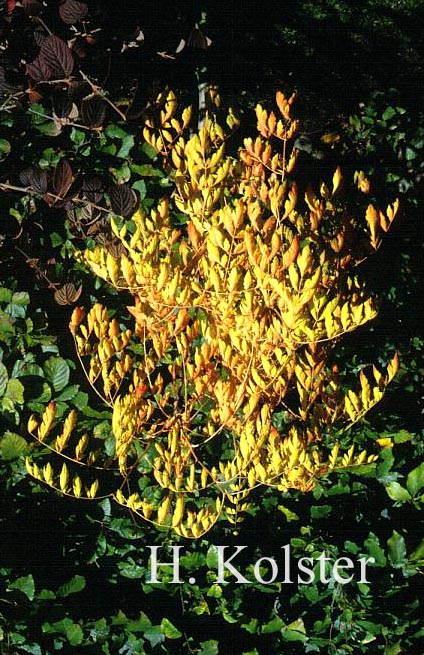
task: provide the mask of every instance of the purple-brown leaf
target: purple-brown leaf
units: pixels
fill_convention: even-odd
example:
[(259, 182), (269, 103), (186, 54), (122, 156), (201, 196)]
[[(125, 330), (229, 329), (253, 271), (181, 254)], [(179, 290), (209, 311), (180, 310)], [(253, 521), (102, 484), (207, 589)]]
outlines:
[(26, 187), (30, 187), (40, 194), (45, 194), (47, 190), (48, 182), (48, 176), (46, 171), (38, 168), (32, 168), (32, 167), (25, 170), (20, 173), (20, 180)]
[(32, 186), (32, 177), (34, 169), (32, 168), (26, 168), (19, 174), (19, 178), (21, 183), (26, 187), (28, 187)]
[(103, 198), (103, 186), (101, 180), (98, 178), (85, 179), (82, 186), (82, 192), (83, 198), (92, 203), (99, 205)]
[(46, 35), (45, 31), (41, 28), (39, 29), (35, 29), (33, 33), (34, 40), (36, 44), (36, 45), (40, 47), (42, 43), (45, 39)]
[(66, 159), (62, 158), (58, 163), (54, 171), (52, 184), (55, 192), (58, 196), (65, 196), (70, 187), (72, 183), (73, 175), (71, 167), (69, 163)]
[(109, 189), (109, 195), (112, 211), (117, 215), (127, 218), (132, 215), (137, 201), (134, 191), (128, 186), (124, 184), (119, 185), (115, 185)]
[(40, 59), (39, 56), (30, 63), (26, 65), (26, 71), (30, 78), (36, 83), (40, 82), (47, 81), (53, 77), (53, 72), (47, 64), (47, 63)]
[(86, 4), (77, 0), (66, 0), (59, 6), (59, 13), (61, 18), (64, 23), (68, 24), (72, 24), (76, 23), (85, 19), (88, 13), (88, 8)]
[(41, 14), (44, 10), (43, 3), (36, 0), (22, 0), (22, 6), (26, 14), (30, 16), (35, 16)]
[(60, 305), (69, 305), (75, 303), (79, 298), (81, 294), (82, 290), (82, 284), (77, 290), (73, 283), (66, 283), (59, 289), (55, 292), (54, 297), (56, 302)]
[(3, 66), (0, 66), (0, 96), (12, 94), (19, 90), (19, 87), (15, 86), (16, 85), (9, 84), (6, 78), (6, 72)]
[(102, 126), (106, 117), (106, 104), (98, 97), (93, 97), (91, 98), (87, 98), (82, 101), (81, 108), (81, 116), (85, 126), (94, 128)]
[(49, 35), (43, 42), (41, 46), (39, 56), (41, 63), (45, 65), (51, 70), (53, 75), (59, 77), (68, 77), (72, 74), (74, 67), (74, 61), (72, 53), (67, 44), (61, 39), (55, 35)]

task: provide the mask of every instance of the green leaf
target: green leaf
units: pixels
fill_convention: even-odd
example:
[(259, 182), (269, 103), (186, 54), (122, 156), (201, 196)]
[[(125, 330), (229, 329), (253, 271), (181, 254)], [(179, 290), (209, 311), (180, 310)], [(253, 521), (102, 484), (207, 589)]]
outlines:
[(223, 613), (222, 611), (222, 618), (227, 622), (231, 624), (236, 624), (238, 621), (237, 617), (233, 616), (227, 609), (224, 609)]
[(414, 561), (419, 561), (423, 559), (424, 559), (424, 539), (423, 539), (416, 549), (413, 552), (410, 556), (410, 559)]
[(205, 598), (200, 597), (196, 604), (191, 607), (192, 611), (198, 616), (200, 616), (206, 614), (210, 614), (210, 610)]
[(157, 645), (161, 643), (165, 640), (165, 637), (161, 630), (161, 626), (157, 625), (156, 626), (152, 626), (147, 629), (144, 634), (144, 638), (148, 640), (153, 648)]
[(379, 463), (377, 465), (376, 472), (377, 478), (383, 483), (390, 480), (390, 472), (394, 463), (394, 458), (393, 453), (391, 448), (384, 448), (381, 454)]
[(160, 627), (162, 631), (166, 638), (171, 639), (177, 639), (182, 637), (182, 633), (166, 618), (163, 618), (161, 622)]
[(20, 591), (22, 593), (31, 601), (34, 599), (35, 591), (35, 585), (33, 577), (30, 573), (29, 575), (19, 578), (9, 585), (9, 590), (11, 589)]
[(424, 462), (423, 462), (414, 469), (410, 471), (407, 477), (406, 486), (411, 495), (414, 496), (424, 487)]
[(143, 200), (146, 196), (147, 191), (145, 181), (143, 180), (137, 180), (132, 186), (132, 188), (139, 192), (140, 200)]
[(312, 506), (310, 510), (311, 518), (314, 519), (324, 518), (328, 517), (331, 513), (332, 509), (331, 505), (330, 505), (324, 504), (326, 505), (318, 506)]
[(116, 156), (117, 148), (116, 144), (112, 142), (108, 142), (107, 144), (102, 147), (102, 152), (113, 156)]
[(54, 623), (44, 623), (42, 626), (42, 632), (45, 634), (61, 634), (65, 635), (68, 641), (71, 646), (76, 646), (81, 644), (84, 636), (81, 627), (73, 622), (70, 618), (67, 617)]
[(116, 518), (111, 521), (109, 525), (109, 529), (114, 532), (118, 533), (118, 535), (126, 540), (135, 540), (141, 538), (131, 519), (125, 518)]
[(110, 169), (110, 173), (111, 172), (117, 184), (125, 183), (129, 181), (131, 176), (131, 172), (128, 164), (126, 161), (118, 168), (114, 168)]
[(405, 149), (405, 156), (407, 161), (411, 161), (417, 157), (417, 153), (415, 149), (411, 147), (407, 146)]
[(15, 364), (13, 371), (14, 374), (19, 377), (23, 377), (34, 376), (44, 378), (44, 373), (42, 368), (38, 365), (34, 363), (28, 363), (22, 360), (18, 360)]
[(391, 481), (385, 488), (387, 493), (392, 500), (400, 502), (407, 502), (411, 500), (411, 496), (409, 492), (396, 481)]
[(0, 139), (0, 161), (4, 160), (10, 153), (11, 151), (11, 145), (9, 141), (5, 139), (1, 138)]
[(269, 634), (281, 631), (284, 627), (284, 623), (282, 619), (280, 617), (276, 617), (270, 621), (262, 627), (261, 633), (264, 634)]
[(205, 565), (205, 555), (202, 553), (194, 551), (180, 557), (180, 564), (184, 569), (191, 570), (201, 569), (200, 568)]
[(105, 618), (101, 618), (94, 622), (93, 626), (90, 630), (90, 637), (95, 641), (102, 641), (109, 636), (110, 632), (109, 627)]
[(77, 146), (82, 146), (85, 142), (86, 137), (86, 133), (82, 130), (72, 127), (70, 138)]
[(382, 117), (384, 121), (390, 120), (392, 118), (396, 115), (396, 110), (392, 107), (390, 106), (383, 112)]
[(400, 430), (392, 436), (395, 443), (406, 443), (411, 441), (412, 437), (411, 433), (406, 430)]
[(295, 521), (299, 520), (299, 516), (288, 508), (283, 505), (278, 505), (278, 509), (283, 513), (287, 521), (288, 522)]
[(376, 635), (381, 634), (382, 629), (382, 625), (365, 620), (360, 620), (359, 619), (358, 624), (359, 625), (372, 635)]
[(148, 617), (144, 612), (141, 612), (139, 619), (133, 621), (129, 621), (126, 627), (127, 627), (128, 631), (135, 633), (138, 632), (144, 632), (151, 627), (152, 623)]
[(13, 295), (11, 290), (7, 288), (1, 287), (0, 288), (0, 303), (7, 303), (11, 301)]
[(111, 138), (124, 139), (128, 134), (124, 129), (119, 126), (115, 124), (109, 124), (105, 130), (105, 134), (109, 137)]
[(305, 626), (303, 620), (300, 618), (287, 625), (286, 628), (288, 630), (292, 630), (306, 634), (306, 631)]
[(0, 441), (0, 455), (3, 460), (10, 461), (19, 458), (26, 451), (28, 446), (26, 441), (24, 438), (17, 434), (7, 431), (3, 437)]
[(285, 640), (291, 642), (304, 642), (308, 640), (307, 636), (301, 632), (294, 630), (289, 629), (285, 629), (282, 631), (282, 635)]
[(18, 404), (23, 405), (24, 403), (24, 386), (19, 380), (15, 379), (9, 379), (6, 390), (4, 396), (5, 398), (9, 398), (14, 404)]
[(56, 392), (63, 390), (69, 381), (70, 370), (68, 365), (64, 358), (52, 356), (45, 362), (43, 367), (46, 378)]
[(214, 640), (208, 640), (208, 641), (200, 643), (201, 649), (201, 651), (199, 651), (198, 655), (218, 655), (219, 652), (218, 647), (218, 641)]
[(375, 566), (380, 566), (382, 567), (386, 566), (387, 560), (383, 549), (380, 545), (378, 538), (374, 533), (370, 533), (368, 538), (364, 542), (365, 547), (368, 551), (369, 555), (375, 559)]
[(86, 584), (85, 578), (80, 575), (75, 575), (67, 582), (60, 586), (56, 594), (61, 597), (66, 597), (72, 594), (77, 593), (81, 591), (85, 588)]
[[(46, 382), (43, 381), (41, 385), (41, 391), (39, 395), (35, 397), (33, 402), (40, 403), (47, 403), (51, 400), (52, 396), (52, 391), (50, 385)], [(29, 385), (27, 384), (31, 389), (35, 387), (35, 385), (30, 383)], [(26, 406), (31, 409), (28, 405)]]
[(78, 393), (79, 389), (79, 385), (70, 385), (69, 387), (65, 388), (63, 392), (58, 396), (57, 396), (56, 400), (65, 402), (68, 401), (74, 400)]
[(50, 235), (51, 244), (53, 248), (57, 247), (63, 244), (63, 237), (59, 234), (56, 232), (52, 232)]
[(15, 332), (12, 319), (4, 312), (0, 310), (0, 341), (8, 342), (9, 339)]
[(88, 395), (86, 392), (78, 391), (78, 392), (72, 399), (73, 405), (78, 409), (82, 411), (86, 410), (87, 409), (88, 401)]
[(66, 634), (67, 628), (73, 625), (73, 621), (70, 618), (66, 617), (59, 621), (52, 623), (47, 622), (43, 623), (42, 628), (42, 632), (45, 634), (52, 634), (59, 633)]
[(16, 645), (20, 645), (24, 643), (25, 641), (25, 637), (21, 634), (19, 634), (15, 632), (9, 632), (8, 635), (8, 640), (10, 644)]
[(240, 626), (249, 633), (252, 634), (256, 634), (259, 622), (260, 621), (256, 618), (251, 618), (249, 622), (250, 623), (245, 623)]
[(139, 164), (131, 163), (130, 165), (131, 171), (141, 176), (148, 177), (157, 177), (161, 178), (164, 177), (164, 171), (159, 168), (155, 168), (150, 164)]
[(207, 591), (207, 596), (213, 598), (221, 598), (222, 596), (222, 588), (220, 585), (216, 584), (212, 584), (210, 588)]
[(26, 309), (24, 308), (26, 307), (21, 304), (19, 304), (11, 302), (6, 306), (5, 311), (9, 315), (14, 318), (20, 318), (24, 319), (26, 314)]
[(127, 561), (118, 562), (118, 567), (120, 575), (126, 578), (132, 579), (136, 579), (144, 577), (145, 570), (143, 567), (135, 563), (133, 559), (130, 556)]
[(210, 570), (216, 570), (218, 566), (218, 550), (216, 546), (215, 545), (211, 545), (208, 550), (207, 552), (206, 559), (206, 563)]
[(9, 413), (13, 415), (14, 415), (16, 425), (19, 421), (19, 415), (15, 408), (13, 401), (9, 398), (3, 397), (4, 398), (0, 398), (0, 413)]
[(37, 595), (37, 599), (40, 600), (53, 600), (57, 597), (53, 591), (45, 589), (42, 589)]
[(114, 626), (122, 626), (127, 625), (128, 621), (128, 620), (125, 614), (122, 610), (121, 611), (120, 609), (116, 615), (112, 617), (111, 625)]
[(30, 653), (32, 655), (42, 655), (42, 653), (41, 649), (39, 645), (34, 643), (29, 644), (27, 643), (23, 643), (19, 644), (19, 649), (24, 652), (26, 653)]
[(12, 296), (11, 302), (16, 305), (24, 307), (28, 305), (30, 301), (30, 298), (28, 292), (14, 292)]
[(81, 644), (83, 640), (84, 635), (82, 630), (80, 626), (76, 624), (72, 624), (66, 628), (65, 634), (71, 646), (76, 646)]
[(47, 136), (52, 136), (54, 137), (59, 135), (61, 131), (61, 126), (57, 125), (52, 121), (46, 121), (48, 122), (38, 124), (36, 127), (37, 130), (43, 134)]
[(401, 568), (406, 560), (406, 547), (404, 537), (394, 530), (392, 536), (388, 539), (387, 543), (388, 547), (388, 554), (389, 560), (391, 564), (394, 568)]
[(303, 642), (307, 640), (306, 631), (303, 620), (300, 618), (287, 625), (286, 628), (282, 631), (282, 635), (285, 640), (292, 642)]
[(149, 159), (153, 160), (157, 157), (158, 153), (156, 149), (152, 146), (146, 142), (141, 145), (141, 149), (144, 153)]
[(344, 544), (344, 549), (346, 552), (350, 552), (354, 554), (356, 554), (360, 551), (360, 547), (355, 543), (349, 540), (346, 540)]
[(0, 364), (0, 396), (2, 396), (5, 392), (8, 381), (8, 374), (7, 370), (5, 366), (1, 361)]
[(126, 135), (122, 140), (122, 144), (120, 148), (116, 154), (117, 157), (122, 158), (127, 158), (130, 152), (134, 145), (134, 137), (131, 135)]

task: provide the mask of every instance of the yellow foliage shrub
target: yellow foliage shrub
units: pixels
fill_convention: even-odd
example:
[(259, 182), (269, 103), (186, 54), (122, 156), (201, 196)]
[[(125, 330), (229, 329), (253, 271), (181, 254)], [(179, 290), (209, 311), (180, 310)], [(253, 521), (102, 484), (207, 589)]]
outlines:
[[(197, 134), (187, 135), (190, 113), (186, 108), (179, 118), (176, 97), (171, 93), (160, 98), (144, 128), (144, 139), (160, 153), (175, 188), (171, 200), (162, 200), (148, 213), (139, 208), (129, 223), (115, 216), (111, 226), (123, 252), (118, 258), (103, 244), (79, 254), (92, 273), (133, 298), (133, 304), (121, 310), (132, 315), (132, 328), (126, 329), (101, 304), (74, 310), (70, 325), (79, 357), (90, 382), (112, 411), (111, 428), (115, 442), (115, 454), (106, 456), (102, 442), (93, 435), (71, 436), (78, 428), (77, 416), (72, 412), (61, 427), (55, 424), (55, 408), (51, 403), (40, 421), (31, 417), (30, 432), (57, 457), (65, 455), (72, 463), (40, 468), (28, 461), (28, 471), (48, 484), (76, 496), (95, 497), (98, 480), (87, 485), (67, 469), (77, 465), (84, 469), (115, 468), (120, 480), (114, 499), (145, 519), (189, 537), (200, 537), (221, 517), (237, 525), (249, 506), (249, 496), (257, 487), (272, 486), (284, 492), (290, 489), (311, 490), (317, 477), (328, 470), (371, 462), (375, 456), (350, 451), (339, 454), (338, 443), (328, 452), (320, 444), (323, 434), (337, 434), (359, 420), (381, 399), (398, 366), (396, 357), (383, 369), (362, 370), (355, 389), (344, 390), (337, 368), (331, 364), (331, 353), (341, 337), (376, 317), (377, 306), (355, 274), (355, 267), (380, 244), (397, 211), (397, 201), (384, 212), (369, 204), (363, 222), (351, 214), (344, 199), (343, 187), (348, 184), (338, 167), (329, 186), (323, 182), (318, 192), (309, 187), (301, 198), (294, 174), (298, 150), (293, 146), (299, 123), (290, 116), (293, 100), (278, 92), (275, 112), (256, 107), (258, 137), (246, 140), (236, 159), (226, 154), (227, 133), (210, 116)], [(355, 174), (358, 195), (370, 190), (362, 175)], [(172, 220), (176, 209), (186, 217), (186, 226), (177, 229)], [(285, 429), (276, 429), (275, 415), (285, 411)], [(231, 130), (236, 119), (230, 114), (228, 124)], [(140, 493), (139, 478), (145, 478)]]

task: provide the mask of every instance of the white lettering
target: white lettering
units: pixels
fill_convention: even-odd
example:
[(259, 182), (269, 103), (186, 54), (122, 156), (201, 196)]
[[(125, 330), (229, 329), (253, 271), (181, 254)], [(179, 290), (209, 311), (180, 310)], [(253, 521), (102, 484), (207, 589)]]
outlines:
[(283, 581), (282, 579), (282, 584), (291, 584), (293, 583), (291, 579), (290, 578), (290, 544), (286, 544), (285, 546), (281, 547), (284, 552), (284, 570), (285, 576)]
[[(303, 557), (298, 560), (298, 568), (301, 572), (306, 574), (308, 577), (308, 579), (302, 579), (299, 574), (297, 580), (299, 584), (312, 584), (315, 579), (315, 575), (313, 569), (314, 562), (313, 558), (309, 557)], [(303, 562), (310, 564), (311, 568), (304, 565)]]
[[(273, 558), (267, 557), (263, 557), (256, 561), (254, 568), (254, 575), (256, 580), (261, 583), (265, 584), (269, 584), (273, 582), (276, 578), (278, 574), (278, 567), (276, 562)], [(265, 562), (263, 561), (269, 562), (272, 570), (272, 576), (269, 580), (265, 580), (262, 576), (260, 569), (261, 566), (261, 562)]]
[[(350, 558), (344, 557), (339, 557), (335, 562), (333, 566), (333, 576), (336, 581), (341, 584), (346, 584), (352, 581), (353, 577), (353, 573), (350, 577), (345, 578), (339, 575), (339, 569), (343, 570), (344, 569), (350, 569), (354, 568), (354, 564)], [(346, 562), (345, 564), (341, 562)]]
[(218, 558), (218, 574), (217, 583), (220, 584), (225, 583), (224, 570), (225, 569), (230, 572), (236, 579), (236, 584), (251, 584), (251, 581), (248, 580), (243, 576), (240, 573), (230, 562), (243, 550), (248, 546), (237, 546), (236, 551), (231, 557), (225, 560), (224, 557), (224, 550), (229, 546), (217, 546)]
[(368, 580), (366, 578), (366, 567), (368, 563), (372, 563), (372, 565), (376, 561), (374, 557), (367, 558), (363, 557), (364, 558), (359, 558), (361, 577), (359, 581), (358, 582), (360, 583), (369, 584)]
[(160, 546), (148, 546), (151, 552), (150, 565), (150, 569), (151, 576), (149, 581), (148, 579), (148, 583), (157, 583), (161, 581), (157, 579), (158, 567), (161, 566), (171, 566), (173, 571), (173, 578), (171, 582), (174, 584), (181, 583), (179, 576), (179, 552), (183, 546), (171, 546), (173, 554), (173, 562), (159, 562), (157, 558), (157, 553)]
[(326, 567), (325, 562), (329, 561), (330, 559), (331, 558), (325, 556), (325, 551), (323, 551), (319, 557), (317, 559), (320, 563), (320, 580), (323, 584), (327, 584), (330, 582), (331, 578), (326, 578), (325, 575), (325, 569)]

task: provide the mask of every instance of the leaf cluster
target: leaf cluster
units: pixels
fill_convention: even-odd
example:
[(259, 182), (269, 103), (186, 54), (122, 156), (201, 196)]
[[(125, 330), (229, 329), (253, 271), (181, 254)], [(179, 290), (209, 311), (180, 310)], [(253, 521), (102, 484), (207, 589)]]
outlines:
[[(416, 238), (422, 217), (422, 118), (418, 79), (422, 75), (422, 40), (416, 28), (423, 8), (414, 0), (391, 3), (363, 0), (355, 7), (333, 0), (295, 3), (289, 13), (279, 5), (242, 3), (224, 17), (219, 3), (140, 3), (134, 12), (123, 12), (119, 3), (33, 0), (0, 2), (0, 475), (1, 475), (0, 653), (114, 653), (408, 655), (423, 651), (422, 603), (422, 341), (420, 334), (420, 240)], [(233, 191), (240, 197), (256, 183), (255, 196), (268, 219), (281, 202), (266, 187), (273, 173), (286, 166), (283, 199), (294, 205), (283, 220), (283, 248), (302, 234), (296, 259), (284, 270), (284, 284), (303, 295), (310, 271), (321, 266), (293, 216), (324, 213), (322, 224), (346, 207), (362, 232), (361, 247), (348, 230), (346, 245), (360, 258), (374, 249), (368, 244), (372, 229), (377, 246), (387, 226), (387, 213), (376, 210), (401, 194), (400, 212), (378, 252), (361, 266), (360, 282), (385, 297), (377, 318), (336, 340), (323, 369), (302, 345), (292, 391), (273, 407), (271, 429), (281, 434), (300, 429), (302, 418), (293, 416), (293, 409), (307, 412), (314, 386), (334, 378), (344, 401), (345, 427), (360, 414), (362, 419), (339, 434), (341, 460), (353, 445), (358, 455), (366, 448), (381, 456), (369, 464), (329, 471), (321, 465), (310, 494), (270, 486), (249, 494), (247, 512), (231, 471), (234, 439), (227, 427), (205, 447), (202, 461), (216, 467), (222, 442), (223, 471), (217, 472), (207, 491), (240, 501), (230, 524), (219, 520), (208, 536), (189, 542), (173, 533), (171, 542), (183, 545), (181, 577), (197, 581), (174, 586), (164, 581), (151, 586), (146, 544), (169, 543), (169, 513), (159, 533), (145, 522), (136, 526), (129, 514), (108, 499), (79, 504), (68, 496), (85, 496), (100, 477), (102, 493), (117, 493), (116, 434), (111, 429), (113, 399), (126, 396), (133, 381), (128, 369), (102, 401), (87, 385), (76, 364), (72, 338), (65, 327), (75, 303), (109, 309), (94, 320), (89, 340), (94, 353), (81, 356), (89, 373), (91, 356), (117, 364), (126, 348), (131, 362), (141, 362), (148, 349), (155, 362), (160, 361), (151, 341), (137, 334), (134, 317), (123, 308), (133, 305), (142, 285), (109, 284), (124, 254), (131, 260), (136, 249), (124, 247), (141, 227), (145, 244), (157, 234), (148, 223), (157, 218), (163, 195), (179, 248), (184, 240), (193, 249), (187, 226), (200, 249), (206, 248), (207, 273), (191, 260), (195, 273), (216, 300), (230, 280), (225, 266), (227, 228), (212, 216), (218, 203), (231, 204)], [(325, 550), (334, 558), (346, 555), (375, 557), (369, 585), (261, 585), (253, 578), (252, 562), (264, 555), (278, 558), (282, 544), (290, 543), (295, 558)], [(122, 503), (146, 501), (158, 510), (168, 492), (160, 484), (176, 486), (172, 466), (167, 482), (167, 427), (156, 438), (162, 451), (147, 449), (148, 432), (132, 441), (124, 457), (133, 489), (122, 487)], [(232, 110), (227, 121), (215, 90), (207, 97), (213, 127), (206, 153), (194, 128), (188, 130), (175, 99), (162, 92), (169, 80), (193, 103), (195, 123), (199, 79), (217, 81), (236, 107), (262, 106), (240, 125)], [(277, 83), (300, 90), (300, 113), (308, 118), (281, 159), (280, 116), (270, 102)], [(248, 554), (238, 562), (243, 576), (252, 577), (252, 585), (216, 584), (216, 544), (249, 544)], [(159, 363), (169, 393), (166, 409), (180, 411), (183, 386), (173, 380), (168, 368), (180, 369), (182, 360), (174, 341)], [(27, 438), (27, 419), (54, 406), (54, 428), (40, 448)], [(400, 371), (382, 400), (365, 417), (361, 410), (379, 391), (394, 345), (400, 353)], [(188, 316), (203, 328), (191, 346), (201, 368), (207, 366), (203, 331), (208, 315), (222, 321), (222, 313), (201, 310)], [(197, 440), (202, 421), (219, 411), (214, 388), (195, 409), (199, 418), (191, 433)], [(135, 384), (136, 392), (155, 407), (147, 429), (164, 418), (157, 410), (164, 398), (151, 385)], [(80, 475), (78, 460), (100, 451), (107, 477)], [(315, 432), (306, 450), (337, 451), (333, 426), (326, 426), (319, 443)], [(52, 452), (78, 412), (78, 438), (72, 434), (67, 445), (72, 462)], [(221, 164), (231, 162), (226, 179), (234, 183), (207, 208)], [(328, 243), (337, 238), (338, 217), (321, 237), (336, 261), (342, 256)], [(229, 382), (226, 352), (216, 352), (221, 389)], [(28, 481), (23, 458), (31, 454), (43, 485)], [(271, 231), (253, 228), (256, 242), (269, 255)], [(238, 167), (257, 167), (243, 191), (237, 186)], [(256, 369), (262, 381), (275, 356), (262, 351)], [(100, 253), (107, 282), (86, 272)], [(99, 348), (93, 325), (100, 330), (105, 348), (117, 347), (110, 360)], [(65, 498), (50, 493), (45, 480), (64, 486)], [(200, 502), (191, 489), (189, 511), (199, 511)], [(248, 266), (233, 287), (240, 297)], [(260, 136), (243, 143), (257, 121)], [(45, 468), (45, 457), (58, 456), (55, 469)], [(177, 253), (163, 249), (154, 266)], [(274, 384), (265, 384), (260, 393), (271, 398)], [(173, 336), (179, 312), (168, 317)], [(342, 321), (328, 309), (326, 324)], [(165, 287), (172, 281), (178, 266), (169, 269)], [(245, 162), (233, 165), (241, 145)], [(194, 458), (197, 481), (202, 467)], [(103, 393), (101, 374), (94, 385)], [(207, 11), (208, 27), (198, 20)], [(293, 149), (297, 167), (289, 169)], [(228, 39), (227, 25), (237, 25)]]

